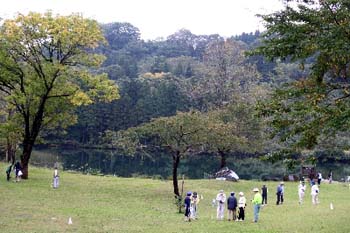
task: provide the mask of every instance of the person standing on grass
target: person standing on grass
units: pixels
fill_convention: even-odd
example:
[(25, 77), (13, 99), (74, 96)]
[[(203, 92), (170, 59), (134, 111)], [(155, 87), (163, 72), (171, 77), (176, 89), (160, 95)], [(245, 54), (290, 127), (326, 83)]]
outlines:
[(217, 195), (216, 200), (218, 204), (217, 207), (217, 219), (219, 220), (223, 220), (224, 216), (225, 203), (226, 201), (226, 196), (223, 190), (220, 190), (218, 194)]
[(266, 185), (264, 184), (261, 189), (262, 197), (262, 205), (265, 205), (263, 204), (267, 205), (267, 197), (268, 189)]
[(319, 193), (319, 186), (317, 184), (313, 184), (313, 186), (311, 188), (312, 204), (316, 205), (319, 204), (319, 197), (318, 199)]
[(254, 197), (252, 201), (254, 210), (254, 217), (253, 222), (258, 222), (259, 214), (262, 202), (262, 196), (259, 192), (259, 189), (258, 188), (254, 188), (253, 190), (254, 194)]
[(300, 183), (298, 187), (298, 188), (299, 204), (301, 205), (303, 201), (305, 194), (306, 188), (305, 181), (300, 181)]
[(190, 207), (191, 205), (191, 197), (192, 193), (191, 192), (187, 192), (187, 194), (184, 201), (185, 211), (185, 221), (189, 221), (190, 223), (191, 219)]
[(238, 206), (239, 210), (238, 221), (244, 221), (245, 215), (246, 199), (243, 192), (240, 192), (239, 195)]
[(331, 184), (332, 183), (333, 175), (332, 169), (331, 171), (330, 169), (328, 176), (329, 184)]
[(12, 164), (8, 166), (6, 170), (7, 180), (8, 181), (10, 181), (12, 168)]
[(235, 196), (235, 193), (233, 192), (231, 192), (231, 194), (229, 198), (227, 200), (228, 216), (228, 221), (234, 220), (232, 221), (236, 220), (236, 212), (237, 204), (237, 200)]
[(279, 204), (283, 204), (284, 198), (284, 182), (280, 182), (280, 183), (277, 187), (276, 196), (277, 194), (277, 199), (276, 204), (279, 205)]
[(55, 166), (53, 176), (53, 188), (56, 189), (58, 188), (59, 184), (59, 177), (58, 170), (57, 166)]
[(322, 174), (323, 173), (319, 172), (317, 177), (317, 181), (318, 185), (320, 185), (322, 180)]
[(197, 219), (197, 207), (200, 200), (198, 195), (197, 192), (193, 192), (193, 195), (191, 197), (191, 202), (190, 211), (191, 219)]

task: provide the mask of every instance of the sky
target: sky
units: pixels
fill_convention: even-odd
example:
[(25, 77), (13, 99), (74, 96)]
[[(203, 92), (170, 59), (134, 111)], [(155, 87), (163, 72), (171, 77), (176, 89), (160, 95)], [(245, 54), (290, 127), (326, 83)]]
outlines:
[(258, 14), (269, 14), (282, 8), (281, 0), (0, 0), (0, 18), (6, 19), (13, 18), (18, 13), (26, 14), (31, 11), (40, 12), (45, 12), (50, 9), (54, 14), (67, 15), (74, 13), (81, 13), (84, 17), (94, 19), (101, 23), (120, 22), (127, 22), (138, 28), (141, 34), (141, 38), (147, 40), (152, 40), (160, 38), (165, 38), (170, 35), (181, 29), (188, 29), (194, 34), (199, 35), (220, 34), (221, 36), (228, 37), (234, 35), (238, 35), (244, 32), (247, 33), (265, 29), (260, 19), (254, 15)]

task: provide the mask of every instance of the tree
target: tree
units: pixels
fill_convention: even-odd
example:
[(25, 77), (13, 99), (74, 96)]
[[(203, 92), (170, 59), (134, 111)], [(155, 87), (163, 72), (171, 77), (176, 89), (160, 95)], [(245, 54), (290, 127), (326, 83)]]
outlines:
[(60, 16), (54, 16), (49, 12), (42, 14), (32, 12), (27, 15), (18, 14), (17, 18), (5, 20), (0, 30), (0, 91), (5, 94), (5, 99), (9, 106), (14, 106), (16, 112), (13, 118), (19, 120), (21, 127), (23, 152), (21, 156), (21, 163), (23, 170), (23, 178), (28, 178), (28, 165), (34, 144), (41, 131), (45, 129), (50, 129), (58, 126), (65, 127), (76, 121), (73, 115), (74, 106), (92, 103), (97, 100), (110, 101), (119, 97), (117, 86), (104, 74), (94, 75), (89, 72), (91, 68), (99, 66), (103, 60), (103, 56), (91, 53), (104, 39), (97, 22), (93, 20), (85, 19), (80, 15)]
[(185, 157), (186, 155), (198, 153), (204, 145), (206, 134), (206, 119), (198, 112), (188, 112), (184, 113), (178, 113), (174, 116), (170, 117), (161, 117), (137, 127), (128, 129), (128, 130), (119, 132), (112, 142), (117, 146), (123, 148), (131, 154), (135, 153), (136, 148), (144, 150), (152, 148), (157, 148), (164, 149), (170, 153), (172, 160), (172, 167), (173, 189), (176, 198), (180, 197), (178, 182), (178, 169), (181, 159)]
[(242, 42), (231, 40), (223, 40), (210, 43), (207, 48), (204, 58), (204, 62), (206, 67), (205, 77), (192, 81), (194, 88), (192, 88), (189, 94), (197, 103), (198, 101), (197, 107), (202, 110), (207, 110), (211, 108), (220, 108), (233, 100), (234, 95), (237, 95), (247, 93), (253, 82), (258, 79), (259, 75), (254, 66), (245, 63), (244, 53), (247, 46)]
[(236, 101), (220, 109), (208, 112), (207, 141), (206, 151), (209, 152), (218, 154), (220, 158), (220, 168), (226, 167), (226, 160), (229, 155), (234, 152), (239, 152), (254, 153), (261, 150), (263, 142), (262, 137), (262, 124), (254, 115), (254, 105), (242, 102), (243, 101)]
[(108, 42), (110, 47), (113, 49), (120, 49), (127, 45), (129, 43), (133, 41), (136, 41), (140, 39), (140, 33), (138, 28), (129, 23), (109, 23), (107, 24), (103, 24), (102, 27), (103, 28), (105, 37)]
[(311, 149), (318, 144), (321, 135), (333, 135), (336, 131), (348, 130), (350, 122), (349, 99), (350, 57), (349, 53), (350, 35), (349, 25), (350, 21), (349, 15), (350, 11), (349, 0), (331, 0), (315, 1), (311, 0), (295, 1), (286, 0), (285, 10), (261, 16), (265, 22), (267, 30), (264, 34), (262, 45), (250, 53), (254, 55), (263, 55), (270, 59), (279, 59), (286, 61), (299, 62), (302, 69), (309, 63), (311, 69), (296, 81), (291, 82), (276, 90), (272, 96), (272, 101), (265, 103), (261, 105), (262, 115), (267, 116), (274, 129), (272, 136), (277, 137), (284, 143), (290, 146), (295, 150)]

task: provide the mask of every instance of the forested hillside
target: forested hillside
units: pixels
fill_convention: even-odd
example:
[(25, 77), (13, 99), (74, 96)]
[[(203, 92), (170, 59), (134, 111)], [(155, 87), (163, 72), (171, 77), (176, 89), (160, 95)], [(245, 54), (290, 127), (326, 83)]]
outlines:
[(121, 98), (110, 103), (99, 103), (88, 106), (83, 106), (78, 109), (78, 123), (64, 131), (56, 131), (45, 137), (50, 142), (70, 143), (85, 145), (95, 145), (101, 143), (101, 137), (106, 130), (118, 131), (133, 127), (157, 117), (175, 115), (177, 111), (187, 111), (191, 109), (206, 111), (219, 108), (231, 102), (243, 98), (253, 101), (254, 97), (252, 91), (262, 85), (271, 84), (275, 71), (276, 64), (264, 61), (262, 57), (245, 57), (244, 52), (258, 43), (259, 31), (252, 33), (224, 38), (219, 35), (193, 35), (189, 30), (183, 29), (165, 38), (154, 41), (145, 41), (140, 39), (140, 32), (138, 28), (128, 23), (112, 23), (101, 25), (108, 43), (98, 50), (107, 57), (101, 68), (93, 72), (100, 73), (105, 72), (119, 85)]

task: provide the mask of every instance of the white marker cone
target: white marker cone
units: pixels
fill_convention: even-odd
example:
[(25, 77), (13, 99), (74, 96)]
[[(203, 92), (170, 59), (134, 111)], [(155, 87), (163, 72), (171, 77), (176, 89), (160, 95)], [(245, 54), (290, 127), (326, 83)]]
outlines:
[(333, 204), (334, 203), (330, 203), (330, 209), (333, 210), (334, 209)]
[(70, 226), (72, 224), (72, 220), (70, 216), (69, 218), (68, 223)]

